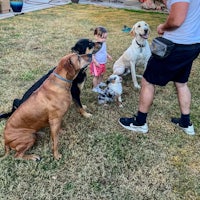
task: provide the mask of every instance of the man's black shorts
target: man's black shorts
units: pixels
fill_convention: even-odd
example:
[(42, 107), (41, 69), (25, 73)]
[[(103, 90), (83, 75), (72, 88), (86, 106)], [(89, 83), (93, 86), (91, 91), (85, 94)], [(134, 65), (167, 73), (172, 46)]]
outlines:
[(163, 59), (159, 59), (155, 57), (152, 55), (149, 60), (145, 71), (143, 76), (149, 83), (161, 86), (164, 86), (170, 81), (181, 83), (186, 83), (188, 80), (192, 66), (193, 61), (197, 58), (200, 52), (200, 43), (197, 44), (187, 45), (185, 45), (175, 44), (175, 46), (171, 53), (168, 57)]

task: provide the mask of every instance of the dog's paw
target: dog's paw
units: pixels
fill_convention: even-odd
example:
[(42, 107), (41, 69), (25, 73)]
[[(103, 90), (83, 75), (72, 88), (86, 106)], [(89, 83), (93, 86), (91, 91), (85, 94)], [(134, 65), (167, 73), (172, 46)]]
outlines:
[(119, 107), (122, 108), (123, 108), (122, 102), (120, 105), (119, 103)]
[(93, 115), (85, 111), (86, 106), (84, 104), (81, 109), (79, 111), (82, 116), (86, 118), (89, 118)]
[(62, 154), (58, 153), (54, 153), (54, 157), (57, 161), (58, 160), (62, 158)]
[(41, 161), (41, 157), (37, 155), (33, 155), (32, 158), (32, 160), (37, 161)]
[(122, 75), (122, 76), (126, 76), (131, 73), (131, 70), (126, 68), (123, 74)]
[(82, 115), (86, 118), (88, 118), (92, 117), (92, 114), (91, 113), (86, 112)]
[(136, 77), (140, 78), (144, 77), (141, 75), (136, 75)]
[(87, 106), (86, 105), (82, 105), (83, 109), (87, 109)]
[[(25, 159), (26, 160), (40, 161), (41, 160), (40, 156), (33, 154), (29, 155), (23, 155), (21, 158)], [(16, 156), (16, 158), (20, 158), (20, 157)]]
[(134, 84), (134, 86), (136, 89), (140, 89), (142, 87), (138, 84)]

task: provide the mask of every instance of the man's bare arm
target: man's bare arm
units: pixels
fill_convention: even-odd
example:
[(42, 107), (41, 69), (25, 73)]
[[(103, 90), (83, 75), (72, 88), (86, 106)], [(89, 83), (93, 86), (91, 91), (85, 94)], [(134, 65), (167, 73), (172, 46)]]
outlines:
[(165, 23), (161, 24), (157, 27), (157, 30), (158, 34), (162, 35), (165, 31), (170, 31), (175, 29), (181, 26), (181, 25), (184, 21), (186, 17), (188, 11), (189, 5), (189, 3), (185, 2), (177, 2), (172, 5), (171, 8), (169, 15)]

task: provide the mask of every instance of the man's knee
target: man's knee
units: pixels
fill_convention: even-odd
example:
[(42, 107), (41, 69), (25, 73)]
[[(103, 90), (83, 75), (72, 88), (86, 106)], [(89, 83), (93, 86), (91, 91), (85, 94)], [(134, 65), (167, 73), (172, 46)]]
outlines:
[(185, 83), (174, 82), (176, 88), (179, 89), (188, 87), (187, 82)]

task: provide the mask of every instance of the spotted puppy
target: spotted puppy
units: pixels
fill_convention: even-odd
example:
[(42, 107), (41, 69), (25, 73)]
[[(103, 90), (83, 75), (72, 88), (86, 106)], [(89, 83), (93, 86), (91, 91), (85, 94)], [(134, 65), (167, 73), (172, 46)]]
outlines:
[(118, 106), (120, 107), (124, 107), (122, 105), (122, 101), (121, 97), (122, 93), (122, 78), (120, 76), (112, 74), (112, 76), (111, 74), (106, 82), (107, 86), (100, 94), (99, 92), (98, 99), (98, 103), (100, 104), (104, 104), (116, 101)]

